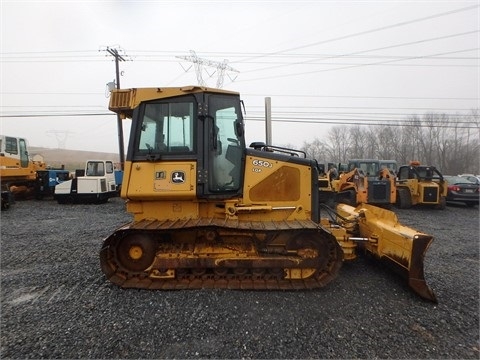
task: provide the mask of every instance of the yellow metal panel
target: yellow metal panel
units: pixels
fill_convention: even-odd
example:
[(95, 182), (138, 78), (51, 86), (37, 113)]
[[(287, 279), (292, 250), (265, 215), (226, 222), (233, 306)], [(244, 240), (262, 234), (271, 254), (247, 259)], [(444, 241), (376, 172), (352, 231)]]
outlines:
[(195, 162), (163, 162), (159, 163), (143, 162), (133, 163), (126, 162), (129, 164), (125, 168), (124, 183), (129, 185), (122, 189), (122, 197), (130, 199), (142, 200), (169, 199), (167, 198), (182, 199), (193, 199), (196, 195), (196, 166)]
[(190, 219), (199, 217), (199, 203), (190, 201), (133, 201), (131, 200), (127, 202), (127, 211), (134, 215), (134, 220), (139, 221), (145, 219), (165, 220), (178, 219)]
[[(269, 219), (278, 221), (287, 219), (290, 220), (309, 219), (311, 215), (312, 187), (311, 168), (303, 164), (299, 164), (264, 158), (257, 156), (247, 156), (246, 161), (243, 206), (248, 206), (253, 205), (249, 211), (237, 213), (242, 220), (254, 220)], [(269, 207), (265, 209), (265, 205)]]
[(131, 118), (133, 114), (133, 109), (139, 106), (140, 102), (158, 99), (169, 98), (194, 93), (202, 92), (206, 91), (218, 93), (233, 94), (238, 94), (237, 92), (196, 86), (189, 86), (185, 87), (176, 87), (154, 88), (143, 88), (121, 89), (116, 89), (112, 91), (109, 105), (109, 109), (119, 114), (123, 118)]
[(250, 198), (254, 201), (260, 202), (274, 199), (280, 201), (282, 200), (287, 201), (298, 201), (300, 198), (300, 170), (290, 166), (281, 166), (270, 175), (251, 188), (250, 193)]
[(15, 179), (22, 180), (35, 180), (36, 176), (36, 171), (45, 169), (45, 164), (43, 163), (38, 164), (30, 161), (27, 167), (21, 167), (20, 160), (15, 158), (11, 158), (7, 156), (0, 156), (0, 178), (3, 178), (5, 181)]

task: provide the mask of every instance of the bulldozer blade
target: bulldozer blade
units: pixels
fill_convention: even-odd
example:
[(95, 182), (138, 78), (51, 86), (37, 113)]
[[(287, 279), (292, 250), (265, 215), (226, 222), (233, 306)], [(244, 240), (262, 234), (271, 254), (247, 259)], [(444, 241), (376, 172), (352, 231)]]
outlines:
[(424, 257), (427, 250), (433, 240), (433, 237), (428, 235), (416, 235), (412, 241), (412, 250), (409, 263), (407, 266), (400, 264), (397, 259), (391, 258), (388, 254), (384, 254), (381, 258), (385, 261), (398, 273), (402, 276), (407, 279), (409, 287), (422, 298), (437, 303), (437, 299), (433, 291), (426, 281), (424, 274)]
[(425, 280), (424, 273), (424, 257), (427, 250), (433, 240), (433, 236), (423, 235), (418, 235), (417, 239), (414, 239), (411, 259), (410, 270), (408, 276), (408, 281), (409, 285), (417, 294), (426, 299), (432, 301), (436, 303), (437, 299), (433, 291), (427, 284)]
[(375, 257), (388, 264), (398, 273), (406, 279), (410, 288), (421, 297), (425, 299), (436, 303), (437, 299), (433, 291), (427, 283), (425, 279), (424, 270), (424, 258), (427, 251), (433, 240), (433, 236), (418, 231), (409, 227), (400, 224), (395, 213), (386, 209), (366, 204), (361, 204), (355, 208), (350, 206), (341, 204), (337, 206), (337, 213), (345, 218), (355, 218), (358, 224), (356, 236), (360, 236), (364, 241), (361, 243), (365, 249)]

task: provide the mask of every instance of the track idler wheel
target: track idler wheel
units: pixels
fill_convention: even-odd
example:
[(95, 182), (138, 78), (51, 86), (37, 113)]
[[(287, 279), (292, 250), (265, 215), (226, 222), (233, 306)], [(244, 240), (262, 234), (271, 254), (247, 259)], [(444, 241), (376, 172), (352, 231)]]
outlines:
[(291, 251), (296, 251), (299, 256), (306, 260), (315, 260), (315, 267), (304, 267), (296, 269), (290, 269), (288, 277), (292, 278), (303, 279), (314, 278), (322, 287), (335, 278), (342, 264), (343, 253), (337, 242), (334, 238), (327, 235), (321, 235), (314, 233), (305, 232), (297, 236), (289, 242), (287, 249)]
[(154, 262), (157, 247), (156, 242), (146, 235), (142, 234), (130, 234), (119, 240), (116, 250), (116, 256), (119, 266), (128, 272), (142, 272), (148, 268)]

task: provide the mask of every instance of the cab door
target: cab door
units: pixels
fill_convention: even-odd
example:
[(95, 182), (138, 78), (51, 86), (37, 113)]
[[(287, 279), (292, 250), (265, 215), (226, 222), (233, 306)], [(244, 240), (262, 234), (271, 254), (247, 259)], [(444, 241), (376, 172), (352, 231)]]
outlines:
[(203, 186), (204, 194), (213, 197), (228, 197), (235, 196), (241, 193), (243, 182), (245, 151), (245, 142), (243, 134), (243, 124), (239, 98), (229, 95), (209, 94), (207, 98), (209, 112), (204, 121), (204, 139), (206, 140), (204, 144), (204, 163), (208, 169), (207, 178), (207, 186)]
[(19, 143), (20, 159), (20, 165), (23, 169), (24, 168), (28, 167), (29, 163), (29, 159), (28, 154), (26, 140), (24, 139), (19, 139)]

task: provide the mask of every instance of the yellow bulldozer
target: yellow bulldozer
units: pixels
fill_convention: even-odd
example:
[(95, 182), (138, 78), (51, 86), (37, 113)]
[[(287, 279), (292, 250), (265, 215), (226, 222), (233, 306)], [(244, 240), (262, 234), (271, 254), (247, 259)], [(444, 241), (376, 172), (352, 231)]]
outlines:
[(221, 288), (234, 289), (313, 289), (325, 286), (336, 277), (344, 261), (354, 260), (361, 249), (377, 258), (393, 265), (407, 280), (411, 288), (423, 298), (436, 302), (435, 294), (425, 281), (423, 268), (424, 256), (433, 238), (429, 235), (401, 225), (393, 212), (369, 205), (327, 207), (319, 202), (318, 171), (316, 161), (300, 154), (270, 145), (256, 143), (254, 147), (246, 147), (242, 105), (239, 94), (232, 91), (194, 86), (174, 88), (112, 89), (109, 108), (123, 118), (133, 119), (125, 164), (121, 197), (126, 199), (126, 210), (133, 215), (133, 220), (117, 229), (104, 240), (100, 253), (100, 268), (111, 282), (125, 288), (163, 289)]

